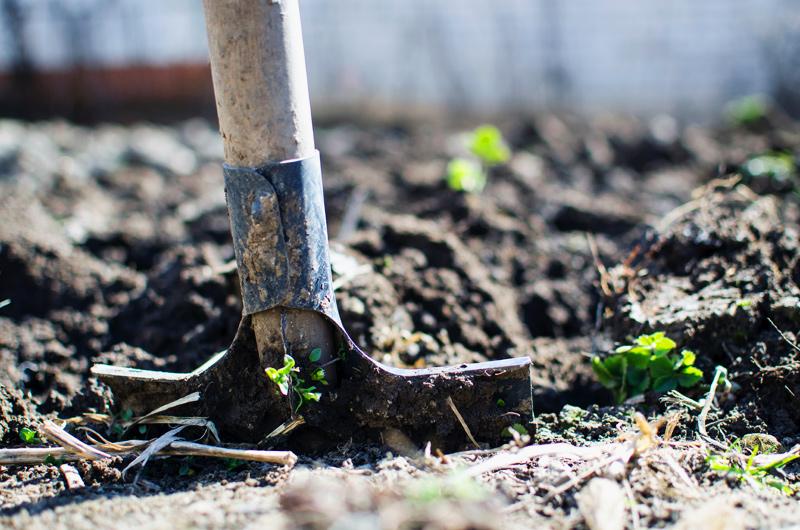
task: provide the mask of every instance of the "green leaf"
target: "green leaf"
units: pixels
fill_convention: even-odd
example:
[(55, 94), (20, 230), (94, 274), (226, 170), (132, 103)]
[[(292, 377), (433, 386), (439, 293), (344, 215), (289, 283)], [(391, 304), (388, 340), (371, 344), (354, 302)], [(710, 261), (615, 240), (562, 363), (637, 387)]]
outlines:
[(626, 374), (626, 383), (628, 387), (630, 397), (644, 393), (648, 388), (651, 379), (648, 370), (640, 369), (633, 367), (629, 367)]
[(130, 421), (133, 416), (133, 410), (129, 408), (124, 410), (120, 413), (120, 419), (124, 422), (126, 422)]
[(638, 369), (645, 369), (651, 361), (651, 352), (643, 348), (632, 348), (632, 349), (624, 353), (626, 359), (631, 366)]
[(317, 348), (317, 349), (312, 350), (309, 355), (309, 361), (313, 363), (317, 362), (321, 359), (322, 352), (321, 348)]
[(305, 392), (303, 395), (304, 399), (311, 401), (319, 402), (319, 401), (321, 397), (321, 393), (317, 392)]
[(33, 443), (36, 438), (36, 432), (26, 427), (24, 427), (19, 431), (19, 435), (22, 441), (26, 443)]
[(677, 373), (677, 381), (680, 386), (685, 387), (691, 387), (695, 385), (702, 379), (703, 375), (702, 371), (694, 367), (689, 366), (684, 368)]
[(323, 368), (319, 367), (313, 371), (311, 375), (311, 379), (317, 381), (321, 381), (324, 379), (325, 373)]
[(526, 428), (522, 425), (518, 423), (514, 423), (511, 427), (507, 427), (502, 431), (501, 435), (507, 437), (511, 437), (510, 429), (517, 431), (521, 435), (527, 435), (529, 434)]
[(506, 406), (506, 402), (501, 398), (498, 398), (497, 402), (496, 400), (496, 404), (499, 408), (503, 408)]
[(676, 343), (672, 340), (667, 337), (663, 337), (654, 342), (654, 349), (653, 354), (657, 356), (662, 356), (668, 353), (676, 347)]
[(656, 332), (650, 335), (643, 335), (638, 337), (635, 342), (643, 346), (649, 347), (654, 345), (664, 337), (665, 333), (663, 332)]
[(610, 389), (618, 387), (620, 383), (619, 379), (613, 375), (611, 373), (599, 357), (593, 357), (591, 362), (593, 370), (601, 384), (606, 388)]
[[(696, 355), (692, 351), (686, 350), (681, 351), (682, 360), (681, 358), (681, 364), (687, 367), (692, 366), (696, 359)], [(680, 366), (676, 366), (676, 370), (677, 368)]]
[(57, 459), (51, 455), (47, 455), (45, 459), (45, 463), (52, 465), (60, 466), (63, 462), (63, 459), (59, 458), (60, 459)]
[(485, 164), (490, 165), (503, 163), (507, 162), (510, 157), (510, 150), (506, 145), (498, 128), (492, 125), (481, 125), (475, 129), (468, 139), (468, 147), (472, 153), (479, 157)]
[(628, 365), (627, 361), (623, 355), (613, 355), (606, 358), (603, 362), (604, 367), (611, 373), (613, 377), (620, 381), (623, 379), (625, 371)]
[(665, 376), (674, 377), (674, 370), (673, 363), (668, 357), (654, 357), (649, 364), (649, 369), (652, 376), (656, 379)]
[(296, 363), (294, 359), (291, 355), (286, 354), (284, 357), (284, 366), (281, 370), (289, 369), (288, 370), (288, 371), (292, 371), (295, 367)]
[(653, 392), (665, 392), (676, 389), (677, 383), (676, 378), (674, 374), (670, 373), (669, 375), (663, 375), (654, 379), (653, 384)]
[(282, 395), (288, 395), (289, 391), (290, 383), (288, 379), (284, 379), (278, 382), (277, 382), (279, 389)]
[(447, 183), (450, 188), (455, 191), (463, 191), (471, 193), (478, 193), (482, 191), (486, 184), (486, 176), (480, 165), (476, 162), (462, 158), (454, 158), (448, 163), (447, 170)]
[(147, 430), (147, 426), (145, 425), (140, 425), (138, 429), (140, 433), (141, 434), (145, 434)]

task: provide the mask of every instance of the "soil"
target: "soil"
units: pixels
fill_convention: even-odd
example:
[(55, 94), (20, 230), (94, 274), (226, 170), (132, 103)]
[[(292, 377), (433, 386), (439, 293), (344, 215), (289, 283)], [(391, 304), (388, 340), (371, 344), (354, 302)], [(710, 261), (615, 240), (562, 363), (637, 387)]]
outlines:
[[(70, 491), (59, 465), (0, 466), (0, 525), (17, 528), (216, 528), (239, 527), (311, 528), (694, 527), (759, 528), (793, 524), (798, 518), (796, 463), (761, 475), (714, 469), (715, 456), (751, 434), (783, 451), (800, 443), (800, 347), (794, 342), (800, 330), (798, 167), (777, 175), (753, 174), (752, 157), (800, 147), (800, 126), (777, 111), (754, 123), (706, 128), (659, 117), (649, 122), (615, 115), (584, 119), (562, 114), (499, 120), (513, 154), (509, 163), (491, 168), (482, 194), (459, 193), (446, 186), (446, 163), (461, 152), (461, 134), (479, 123), (326, 124), (317, 130), (339, 310), (346, 330), (363, 350), (388, 365), (418, 368), (529, 356), (532, 362), (534, 422), (524, 424), (533, 445), (545, 452), (464, 479), (464, 468), (502, 456), (525, 455), (525, 438), (495, 451), (486, 448), (436, 457), (401, 440), (315, 442), (294, 467), (196, 458), (151, 458), (137, 482), (122, 471), (134, 457), (72, 463), (87, 487)], [(0, 309), (0, 447), (25, 447), (19, 433), (25, 428), (40, 432), (45, 419), (69, 419), (90, 412), (119, 414), (109, 390), (89, 375), (93, 363), (188, 373), (231, 344), (243, 312), (222, 183), (221, 146), (214, 124), (196, 119), (169, 127), (149, 124), (81, 126), (60, 122), (0, 121), (0, 301), (11, 301)], [(664, 331), (682, 348), (693, 350), (705, 378), (697, 388), (679, 389), (688, 399), (703, 400), (719, 365), (733, 384), (717, 394), (701, 433), (698, 408), (672, 395), (649, 393), (618, 406), (593, 375), (590, 358), (654, 331)], [(612, 455), (641, 439), (649, 442), (622, 460)], [(632, 420), (637, 410), (651, 423)], [(296, 449), (289, 437), (280, 448)]]

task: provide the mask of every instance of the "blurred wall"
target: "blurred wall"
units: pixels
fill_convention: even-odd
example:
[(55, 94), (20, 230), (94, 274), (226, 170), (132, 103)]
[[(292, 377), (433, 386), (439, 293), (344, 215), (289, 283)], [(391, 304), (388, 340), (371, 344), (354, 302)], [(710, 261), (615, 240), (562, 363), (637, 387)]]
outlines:
[[(612, 110), (649, 114), (666, 112), (688, 117), (713, 118), (728, 99), (756, 92), (772, 93), (791, 102), (800, 83), (800, 6), (793, 0), (502, 0), (300, 0), (312, 101), (317, 114), (368, 112), (395, 114), (436, 109), (486, 113), (553, 108), (584, 112)], [(82, 108), (105, 104), (109, 113), (140, 93), (142, 102), (159, 99), (166, 109), (182, 103), (198, 112), (213, 112), (202, 9), (200, 0), (0, 0), (0, 112), (37, 100), (56, 107), (71, 99), (83, 97)], [(20, 91), (27, 77), (45, 72), (35, 89)], [(60, 98), (46, 95), (48, 91), (62, 92)], [(69, 76), (78, 71), (79, 83)]]

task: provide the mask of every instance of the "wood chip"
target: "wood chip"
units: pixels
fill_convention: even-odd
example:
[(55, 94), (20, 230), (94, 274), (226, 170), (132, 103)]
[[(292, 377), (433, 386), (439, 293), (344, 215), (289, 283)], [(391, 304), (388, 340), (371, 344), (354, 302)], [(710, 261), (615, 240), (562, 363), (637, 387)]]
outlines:
[(85, 488), (85, 484), (77, 470), (72, 466), (68, 464), (61, 464), (59, 468), (63, 475), (69, 490), (76, 490), (80, 489)]

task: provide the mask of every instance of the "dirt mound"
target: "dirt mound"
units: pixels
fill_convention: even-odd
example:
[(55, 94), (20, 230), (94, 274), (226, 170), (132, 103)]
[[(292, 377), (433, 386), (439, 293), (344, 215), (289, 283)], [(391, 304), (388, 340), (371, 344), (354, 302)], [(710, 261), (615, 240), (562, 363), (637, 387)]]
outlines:
[[(761, 197), (728, 181), (724, 190), (710, 189), (701, 197), (683, 207), (683, 214), (660, 233), (654, 234), (631, 263), (612, 270), (610, 284), (616, 283), (617, 292), (607, 300), (614, 313), (607, 316), (614, 336), (620, 343), (641, 334), (664, 331), (681, 346), (698, 353), (698, 365), (709, 374), (717, 364), (725, 366), (732, 380), (743, 386), (732, 415), (744, 416), (733, 431), (741, 435), (755, 428), (786, 439), (791, 446), (797, 434), (800, 418), (797, 407), (799, 351), (794, 339), (800, 323), (800, 262), (797, 255), (800, 241), (796, 227), (785, 223), (782, 217), (785, 203), (773, 196)], [(729, 410), (734, 408), (734, 402), (728, 402)]]

